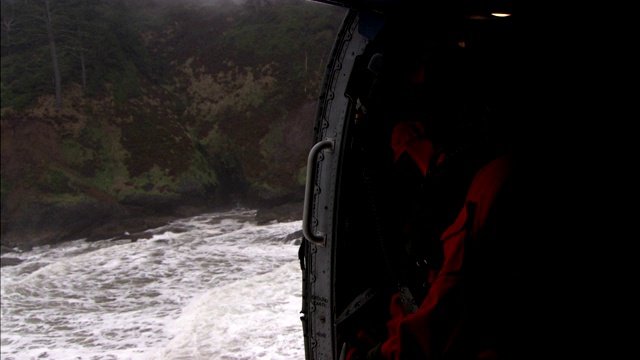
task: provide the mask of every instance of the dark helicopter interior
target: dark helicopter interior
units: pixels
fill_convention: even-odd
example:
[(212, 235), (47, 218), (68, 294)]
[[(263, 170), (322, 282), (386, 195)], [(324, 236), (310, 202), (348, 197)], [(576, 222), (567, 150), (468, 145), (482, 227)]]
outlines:
[[(463, 201), (465, 186), (461, 183), (454, 186), (455, 178), (422, 177), (401, 157), (395, 161), (391, 145), (394, 126), (399, 123), (440, 117), (447, 120), (433, 122), (429, 125), (441, 134), (468, 132), (467, 142), (473, 142), (476, 135), (505, 147), (518, 145), (518, 130), (513, 124), (516, 90), (518, 45), (516, 27), (513, 17), (484, 14), (460, 14), (430, 17), (421, 12), (409, 10), (398, 13), (386, 13), (383, 27), (368, 26), (367, 17), (377, 20), (382, 15), (374, 13), (360, 13), (360, 32), (371, 32), (372, 36), (363, 53), (356, 58), (345, 94), (354, 106), (347, 129), (338, 197), (335, 261), (335, 326), (338, 343), (354, 343), (358, 331), (367, 328), (383, 332), (385, 322), (389, 320), (389, 300), (400, 280), (409, 285), (418, 305), (426, 290), (416, 272), (407, 269), (407, 262), (416, 262), (406, 250), (415, 244), (399, 239), (398, 230), (402, 221), (410, 218), (423, 219), (415, 213), (412, 203), (429, 181), (449, 181), (449, 194)], [(460, 208), (459, 201), (448, 203), (436, 197), (431, 200), (442, 202), (442, 212), (430, 215), (440, 218), (440, 223), (451, 221)], [(424, 65), (424, 83), (415, 84), (412, 78), (415, 68)], [(416, 219), (416, 226), (434, 227), (426, 231), (442, 231), (441, 225)], [(467, 119), (451, 118), (450, 111), (459, 117), (463, 109), (471, 114)], [(437, 261), (438, 254), (431, 251), (430, 260)], [(453, 147), (469, 145), (456, 143)], [(428, 253), (431, 249), (420, 249)]]
[[(549, 354), (574, 356), (582, 340), (580, 336), (572, 344), (566, 335), (591, 332), (590, 317), (576, 306), (592, 296), (598, 280), (591, 274), (603, 265), (582, 263), (603, 260), (600, 244), (591, 256), (576, 255), (585, 249), (584, 241), (605, 224), (604, 219), (620, 206), (598, 206), (594, 194), (605, 191), (601, 198), (626, 199), (630, 192), (616, 196), (624, 176), (616, 176), (609, 165), (626, 151), (616, 151), (622, 132), (618, 124), (627, 121), (630, 116), (612, 116), (621, 108), (618, 103), (620, 86), (598, 81), (600, 77), (613, 80), (628, 79), (629, 72), (618, 63), (624, 56), (613, 56), (598, 45), (581, 46), (599, 37), (607, 43), (613, 36), (590, 36), (575, 22), (576, 16), (560, 16), (543, 10), (505, 9), (511, 16), (492, 16), (492, 10), (503, 11), (509, 0), (470, 1), (466, 0), (413, 2), (386, 0), (313, 0), (350, 9), (335, 45), (333, 67), (328, 69), (321, 105), (316, 128), (316, 145), (334, 135), (339, 137), (337, 155), (328, 156), (317, 167), (335, 179), (335, 188), (319, 177), (309, 194), (329, 194), (326, 201), (319, 196), (311, 217), (329, 239), (324, 243), (306, 248), (302, 319), (307, 359), (337, 358), (343, 344), (354, 344), (359, 330), (371, 328), (384, 332), (384, 324), (389, 318), (389, 297), (397, 290), (399, 279), (411, 286), (417, 304), (424, 295), (419, 279), (404, 270), (412, 260), (406, 250), (414, 245), (409, 239), (398, 240), (400, 220), (412, 218), (411, 200), (425, 183), (415, 168), (399, 171), (407, 157), (396, 158), (392, 144), (396, 124), (446, 116), (447, 111), (466, 103), (472, 111), (452, 111), (481, 121), (466, 122), (455, 116), (429, 124), (444, 132), (467, 133), (464, 142), (452, 145), (452, 150), (479, 135), (490, 142), (519, 154), (519, 190), (515, 195), (514, 221), (508, 230), (519, 247), (504, 255), (525, 269), (517, 283), (526, 287), (527, 319), (522, 319), (521, 336), (530, 338), (522, 358), (545, 358)], [(360, 34), (367, 38), (363, 47), (348, 44), (354, 18)], [(459, 206), (442, 202), (441, 222), (446, 222)], [(579, 279), (587, 284), (587, 296), (572, 295)], [(344, 131), (322, 132), (326, 122), (344, 124)], [(422, 83), (412, 82), (414, 70), (422, 65), (426, 75)], [(347, 106), (323, 97), (335, 89), (334, 99), (349, 98)], [(417, 220), (425, 231), (441, 231), (439, 227)], [(608, 224), (603, 239), (611, 239), (610, 229), (622, 227)], [(613, 75), (623, 68), (624, 76)], [(344, 93), (339, 85), (348, 82)], [(336, 81), (330, 73), (341, 75)], [(462, 57), (449, 55), (464, 52)]]

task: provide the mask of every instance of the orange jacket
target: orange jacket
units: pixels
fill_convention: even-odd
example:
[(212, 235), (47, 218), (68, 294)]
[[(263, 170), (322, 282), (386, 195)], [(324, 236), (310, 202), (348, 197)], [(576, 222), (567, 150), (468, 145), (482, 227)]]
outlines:
[(406, 313), (398, 295), (393, 296), (390, 304), (391, 320), (387, 323), (388, 337), (381, 347), (383, 358), (394, 360), (415, 359), (502, 359), (499, 331), (503, 317), (499, 313), (508, 307), (503, 307), (505, 284), (498, 279), (500, 271), (510, 271), (499, 267), (497, 254), (489, 258), (479, 258), (488, 253), (483, 247), (494, 249), (501, 246), (483, 232), (497, 198), (510, 176), (512, 156), (506, 155), (492, 160), (477, 172), (468, 190), (465, 205), (453, 223), (445, 230), (440, 239), (444, 252), (443, 266), (432, 279), (428, 294), (417, 311), (410, 314)]

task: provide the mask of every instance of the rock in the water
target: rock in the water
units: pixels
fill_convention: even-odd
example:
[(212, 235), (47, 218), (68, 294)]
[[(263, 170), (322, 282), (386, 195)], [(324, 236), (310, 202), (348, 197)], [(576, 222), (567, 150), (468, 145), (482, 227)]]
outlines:
[(303, 202), (293, 202), (269, 208), (262, 208), (258, 209), (256, 216), (257, 225), (263, 225), (274, 221), (279, 222), (286, 222), (300, 220), (302, 219), (303, 209)]
[(19, 264), (24, 261), (22, 260), (17, 258), (13, 258), (3, 257), (4, 258), (0, 258), (0, 267), (9, 266), (14, 266)]
[(299, 230), (286, 236), (284, 240), (285, 242), (294, 240), (298, 240), (302, 238), (303, 236), (303, 231), (301, 230)]
[(3, 245), (1, 246), (0, 247), (0, 254), (2, 254), (14, 252), (14, 249)]

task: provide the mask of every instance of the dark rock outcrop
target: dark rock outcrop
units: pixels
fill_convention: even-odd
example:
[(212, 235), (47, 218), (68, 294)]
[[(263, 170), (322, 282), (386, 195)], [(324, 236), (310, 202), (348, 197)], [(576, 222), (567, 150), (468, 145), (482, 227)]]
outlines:
[(84, 238), (89, 241), (119, 237), (126, 233), (131, 234), (139, 233), (145, 230), (161, 226), (178, 218), (192, 216), (213, 210), (205, 206), (183, 205), (185, 199), (155, 196), (153, 197), (140, 197), (132, 201), (113, 204), (92, 200), (87, 200), (75, 203), (63, 203), (54, 205), (41, 203), (30, 203), (24, 214), (12, 218), (14, 222), (4, 221), (2, 228), (2, 242), (3, 248), (18, 248), (22, 250), (29, 250), (36, 246), (46, 245)]
[(303, 202), (293, 202), (276, 206), (257, 209), (256, 220), (258, 225), (263, 225), (272, 222), (288, 222), (302, 219), (303, 209)]
[(23, 260), (16, 258), (7, 257), (3, 257), (1, 258), (0, 259), (0, 267), (9, 266), (14, 266), (20, 264)]

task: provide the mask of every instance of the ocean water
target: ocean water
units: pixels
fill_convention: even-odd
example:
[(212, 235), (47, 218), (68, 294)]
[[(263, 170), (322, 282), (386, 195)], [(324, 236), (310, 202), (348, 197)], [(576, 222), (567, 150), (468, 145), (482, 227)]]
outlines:
[(1, 267), (1, 360), (44, 359), (134, 359), (138, 360), (237, 359), (304, 359), (304, 343), (300, 318), (302, 275), (297, 255), (300, 238), (285, 239), (301, 229), (301, 221), (255, 225), (255, 210), (238, 209), (229, 212), (209, 214), (177, 220), (165, 226), (150, 230), (150, 238), (136, 241), (107, 239), (95, 242), (86, 242), (81, 239), (52, 247), (40, 247), (28, 252), (4, 255), (23, 259), (21, 265)]

